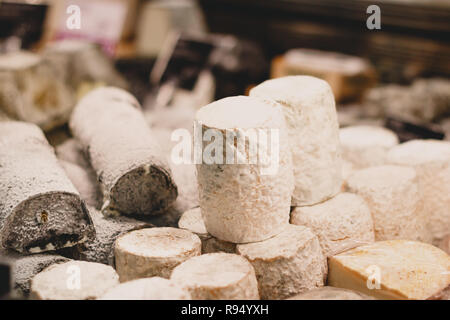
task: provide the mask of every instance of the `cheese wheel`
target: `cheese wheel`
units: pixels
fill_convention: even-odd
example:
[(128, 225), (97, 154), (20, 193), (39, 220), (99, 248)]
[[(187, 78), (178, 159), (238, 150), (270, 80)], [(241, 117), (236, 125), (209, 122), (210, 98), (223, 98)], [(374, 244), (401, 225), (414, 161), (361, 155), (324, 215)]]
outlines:
[(399, 239), (423, 241), (430, 242), (431, 238), (426, 226), (426, 220), (422, 210), (422, 202), (420, 194), (415, 170), (411, 167), (391, 165), (384, 165), (364, 169), (354, 172), (349, 178), (347, 182), (347, 187), (350, 192), (360, 195), (366, 202), (370, 209), (374, 223), (375, 237), (376, 241)]
[(196, 235), (188, 231), (169, 227), (155, 228), (137, 230), (126, 234), (118, 238), (115, 243), (115, 261), (116, 269), (120, 277), (120, 281), (123, 282), (135, 279), (156, 276), (169, 278), (172, 271), (176, 266), (190, 258), (201, 254), (201, 241)]
[(235, 253), (236, 244), (220, 240), (214, 237), (208, 233), (202, 217), (201, 210), (198, 206), (183, 213), (178, 223), (179, 228), (188, 230), (198, 235), (202, 242), (202, 253), (209, 253), (220, 252)]
[(53, 265), (47, 268), (35, 276), (32, 280), (30, 298), (36, 300), (91, 300), (99, 298), (112, 288), (119, 284), (119, 277), (112, 267), (97, 263), (78, 261), (72, 261), (64, 263)]
[(132, 95), (118, 88), (107, 87), (94, 90), (81, 99), (73, 111), (70, 121), (70, 129), (86, 151), (100, 183), (103, 195), (103, 210), (107, 213), (114, 213), (148, 215), (163, 213), (175, 200), (177, 196), (177, 188), (172, 178), (168, 164), (158, 145), (145, 121), (138, 102)]
[(341, 157), (339, 147), (339, 128), (333, 94), (327, 82), (311, 76), (290, 76), (269, 80), (257, 86), (250, 91), (250, 96), (257, 97), (278, 102), (282, 105), (288, 128), (294, 166), (295, 188), (292, 199), (292, 206), (312, 205), (328, 199), (339, 192), (342, 184), (341, 163)]
[(356, 291), (345, 289), (332, 287), (328, 286), (323, 286), (325, 287), (313, 289), (289, 298), (288, 300), (373, 300), (373, 297), (371, 297)]
[(58, 251), (62, 254), (73, 259), (106, 264), (114, 266), (114, 244), (116, 239), (120, 236), (131, 231), (152, 227), (152, 225), (148, 223), (123, 216), (113, 217), (106, 217), (98, 210), (92, 207), (88, 207), (91, 218), (92, 218), (96, 234), (94, 239), (78, 245)]
[[(202, 145), (203, 161), (197, 165), (197, 176), (199, 188), (199, 201), (205, 225), (209, 233), (221, 240), (236, 243), (242, 243), (265, 240), (283, 231), (289, 223), (290, 201), (293, 189), (292, 161), (284, 119), (280, 106), (274, 103), (267, 103), (257, 98), (238, 96), (219, 100), (200, 109), (196, 115), (196, 120), (200, 125), (204, 136)], [(210, 134), (215, 141), (208, 143), (205, 137)], [(211, 154), (216, 154), (212, 160), (205, 161)], [(212, 146), (216, 146), (215, 151), (211, 151)]]
[(430, 140), (412, 140), (392, 148), (388, 155), (388, 162), (396, 164), (405, 164), (415, 167), (418, 177), (420, 191), (423, 196), (424, 202), (423, 206), (424, 213), (428, 222), (428, 226), (433, 236), (433, 244), (438, 245), (446, 235), (450, 235), (450, 142), (446, 141)]
[(224, 253), (210, 253), (189, 259), (175, 268), (171, 276), (172, 281), (186, 288), (191, 293), (192, 299), (197, 300), (252, 300), (259, 299), (258, 286), (253, 267), (248, 261), (239, 255)]
[(0, 122), (0, 230), (1, 246), (21, 252), (34, 253), (54, 250), (75, 245), (93, 237), (94, 231), (91, 219), (85, 205), (77, 191), (58, 162), (53, 149), (49, 144), (40, 128), (33, 124), (22, 122)]
[(283, 299), (306, 290), (322, 286), (326, 277), (326, 260), (322, 252), (317, 236), (312, 233), (310, 229), (302, 226), (290, 225), (285, 231), (274, 237), (264, 241), (247, 244), (239, 244), (236, 249), (237, 253), (245, 257), (253, 266), (255, 270), (261, 299)]
[(395, 133), (388, 129), (382, 127), (362, 125), (341, 128), (339, 131), (342, 155), (343, 160), (350, 162), (353, 166), (354, 169), (362, 169), (368, 167), (385, 164), (386, 160), (386, 155), (390, 148), (400, 143)]
[(158, 277), (153, 277), (151, 278), (147, 278), (134, 280), (123, 283), (113, 288), (100, 298), (100, 300), (191, 300), (190, 294), (187, 290), (166, 279)]
[(0, 258), (6, 257), (5, 258), (12, 263), (12, 277), (14, 290), (22, 297), (25, 298), (29, 297), (31, 282), (32, 278), (47, 267), (54, 264), (61, 263), (69, 261), (69, 259), (60, 255), (47, 253), (27, 255), (22, 255), (14, 251), (0, 249)]
[(450, 285), (450, 256), (441, 250), (431, 245), (419, 242), (404, 240), (392, 240), (390, 241), (382, 241), (356, 248), (329, 258), (328, 263), (329, 268), (328, 279), (328, 285), (359, 291), (379, 299), (427, 299), (439, 295), (444, 289)]
[(297, 225), (302, 225), (308, 227), (317, 235), (324, 255), (327, 257), (360, 245), (371, 243), (375, 240), (374, 230), (372, 217), (368, 207), (362, 198), (354, 194), (348, 193), (341, 193), (336, 196), (322, 203), (311, 206), (297, 207), (291, 212), (291, 223)]

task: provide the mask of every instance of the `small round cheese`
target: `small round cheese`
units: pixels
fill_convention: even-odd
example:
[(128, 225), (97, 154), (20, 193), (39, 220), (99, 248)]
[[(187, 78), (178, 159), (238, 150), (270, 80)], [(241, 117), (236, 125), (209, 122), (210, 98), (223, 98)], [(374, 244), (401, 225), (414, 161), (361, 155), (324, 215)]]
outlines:
[(292, 206), (311, 205), (326, 200), (339, 192), (342, 184), (341, 163), (339, 140), (339, 129), (333, 93), (329, 85), (326, 81), (310, 76), (289, 76), (266, 81), (257, 86), (250, 91), (250, 96), (278, 102), (282, 107), (287, 124), (292, 155), (295, 181), (295, 188), (292, 199)]
[(162, 228), (151, 228), (136, 230), (128, 233), (118, 238), (115, 243), (115, 259), (116, 269), (120, 277), (120, 281), (123, 282), (135, 279), (157, 276), (168, 278), (175, 267), (186, 260), (190, 258), (201, 254), (201, 242), (198, 236), (186, 230), (167, 227)]
[(264, 241), (246, 244), (241, 244), (237, 245), (237, 253), (245, 257), (253, 266), (256, 273), (261, 299), (283, 299), (306, 290), (322, 286), (326, 277), (326, 260), (323, 254), (317, 237), (312, 233), (310, 229), (302, 226), (289, 225), (289, 227), (282, 233), (270, 239)]
[(360, 195), (366, 202), (370, 209), (374, 223), (375, 235), (375, 241), (398, 239), (415, 240), (427, 242), (431, 240), (430, 235), (426, 227), (426, 220), (421, 207), (422, 203), (415, 170), (411, 167), (391, 165), (369, 167), (355, 172), (348, 178), (347, 187), (350, 192)]
[(351, 290), (326, 286), (324, 287), (310, 290), (292, 297), (286, 300), (373, 300), (373, 298), (364, 294)]
[(433, 236), (433, 244), (438, 245), (444, 237), (450, 234), (450, 142), (446, 141), (430, 140), (414, 140), (401, 144), (391, 149), (387, 156), (389, 163), (413, 166), (417, 172), (420, 190), (424, 200), (423, 209), (425, 215), (428, 222), (428, 226)]
[(302, 225), (308, 227), (317, 235), (324, 254), (327, 257), (360, 245), (372, 243), (375, 239), (372, 216), (368, 207), (362, 198), (357, 195), (349, 193), (342, 193), (326, 201), (312, 206), (296, 207), (291, 214), (291, 223), (297, 225)]
[(224, 253), (211, 253), (192, 258), (176, 267), (172, 272), (171, 280), (189, 290), (193, 300), (230, 300), (235, 299), (240, 300), (259, 299), (258, 286), (253, 267), (248, 261), (239, 255)]
[(185, 289), (175, 284), (171, 281), (160, 277), (154, 277), (150, 278), (146, 278), (129, 281), (121, 284), (113, 288), (100, 298), (100, 300), (190, 300), (191, 298), (189, 292)]
[(354, 169), (362, 169), (368, 167), (385, 164), (386, 160), (386, 155), (390, 148), (400, 143), (395, 133), (388, 129), (382, 127), (362, 125), (342, 128), (339, 131), (342, 154), (342, 158), (352, 164)]
[(119, 284), (119, 277), (112, 267), (98, 263), (78, 261), (71, 261), (65, 263), (52, 265), (36, 275), (32, 280), (30, 298), (38, 300), (81, 300), (96, 299), (100, 297), (112, 288)]
[[(236, 243), (244, 243), (264, 240), (281, 232), (289, 223), (290, 201), (293, 189), (292, 161), (284, 117), (280, 106), (275, 103), (269, 103), (257, 98), (239, 96), (222, 99), (201, 108), (196, 115), (196, 120), (201, 126), (204, 141), (201, 150), (203, 154), (203, 162), (197, 165), (197, 174), (199, 189), (199, 201), (205, 225), (209, 233), (221, 240)], [(210, 133), (212, 142), (208, 142), (207, 137)], [(213, 161), (205, 161), (211, 156)]]
[(220, 240), (214, 237), (207, 232), (201, 213), (201, 209), (198, 207), (189, 210), (183, 213), (178, 223), (179, 228), (188, 230), (198, 235), (202, 242), (202, 253), (209, 253), (220, 252), (235, 253), (236, 244)]

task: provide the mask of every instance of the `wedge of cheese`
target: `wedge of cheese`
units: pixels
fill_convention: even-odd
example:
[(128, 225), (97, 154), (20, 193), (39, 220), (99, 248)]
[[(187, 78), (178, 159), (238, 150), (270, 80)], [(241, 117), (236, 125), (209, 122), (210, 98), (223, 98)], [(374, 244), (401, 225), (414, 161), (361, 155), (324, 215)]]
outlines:
[(363, 199), (357, 195), (349, 193), (341, 193), (336, 196), (322, 203), (311, 206), (297, 207), (291, 212), (291, 223), (297, 225), (302, 225), (308, 227), (317, 235), (324, 254), (326, 256), (331, 256), (355, 247), (373, 242), (375, 239), (372, 216), (368, 207)]
[(419, 242), (404, 240), (379, 241), (369, 245), (359, 247), (329, 258), (328, 263), (329, 269), (327, 285), (354, 290), (367, 294), (379, 299), (429, 299), (440, 296), (443, 290), (450, 286), (450, 256), (441, 250), (431, 245)]
[(339, 130), (334, 97), (330, 87), (326, 81), (310, 76), (288, 76), (263, 82), (250, 91), (250, 96), (262, 98), (269, 101), (275, 101), (282, 105), (288, 128), (293, 161), (295, 188), (292, 198), (292, 206), (299, 206), (316, 204), (333, 196), (339, 192), (342, 184), (341, 159), (339, 141)]
[(328, 286), (324, 286), (324, 287), (313, 289), (286, 299), (289, 300), (373, 300), (373, 297), (371, 297), (356, 291), (345, 289), (332, 287)]

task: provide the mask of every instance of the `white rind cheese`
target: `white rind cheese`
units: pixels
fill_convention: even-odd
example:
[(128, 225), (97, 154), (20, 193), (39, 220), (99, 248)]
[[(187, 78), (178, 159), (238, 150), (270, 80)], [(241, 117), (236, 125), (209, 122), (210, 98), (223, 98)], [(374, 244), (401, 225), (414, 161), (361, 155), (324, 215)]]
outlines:
[(201, 209), (198, 207), (189, 210), (183, 213), (178, 223), (179, 228), (188, 230), (198, 235), (202, 242), (202, 254), (208, 253), (221, 252), (231, 253), (235, 253), (236, 248), (236, 244), (220, 240), (214, 237), (207, 232), (201, 213)]
[(347, 187), (350, 192), (355, 193), (362, 197), (366, 202), (370, 209), (374, 223), (375, 237), (377, 241), (398, 239), (422, 241), (427, 242), (431, 242), (431, 236), (426, 226), (426, 219), (421, 209), (422, 201), (415, 170), (411, 167), (391, 165), (384, 165), (364, 169), (354, 172), (349, 178), (347, 182)]
[(266, 81), (251, 90), (249, 95), (277, 102), (282, 105), (288, 128), (294, 166), (295, 188), (292, 199), (292, 206), (299, 206), (316, 204), (333, 196), (339, 192), (342, 184), (341, 163), (341, 157), (339, 147), (339, 128), (333, 94), (327, 82), (310, 76), (290, 76)]
[(121, 282), (142, 278), (157, 276), (165, 278), (169, 278), (172, 271), (176, 266), (190, 258), (201, 254), (201, 242), (197, 235), (185, 230), (168, 227), (162, 228), (151, 228), (136, 230), (128, 233), (120, 237), (116, 240), (114, 249), (115, 253), (115, 261), (116, 269), (120, 277)]
[[(244, 243), (264, 240), (282, 232), (289, 223), (290, 201), (293, 189), (292, 161), (285, 122), (280, 106), (257, 98), (240, 96), (226, 98), (212, 103), (200, 109), (196, 115), (196, 119), (201, 126), (203, 132), (212, 132), (223, 139), (223, 152), (217, 151), (222, 156), (222, 164), (203, 162), (197, 165), (197, 176), (199, 188), (199, 201), (205, 225), (209, 233), (221, 240), (236, 243)], [(254, 163), (250, 163), (251, 154), (264, 153), (270, 158), (268, 167), (260, 157)], [(232, 159), (231, 152), (242, 155), (243, 163), (238, 163), (237, 159), (226, 165), (227, 158)], [(241, 154), (239, 150), (244, 138), (249, 146), (254, 146), (256, 153), (249, 152), (253, 147), (247, 147)], [(204, 160), (210, 143), (204, 140), (202, 149)], [(226, 138), (235, 133), (238, 139)], [(257, 135), (251, 137), (251, 131)], [(246, 132), (251, 138), (245, 138)]]
[(283, 299), (298, 293), (314, 288), (323, 286), (326, 275), (326, 260), (323, 254), (317, 237), (312, 233), (310, 229), (302, 226), (290, 225), (283, 233), (264, 241), (247, 244), (238, 244), (236, 252), (246, 258), (253, 266), (255, 270), (259, 288), (261, 299)]
[(187, 290), (166, 279), (158, 277), (154, 277), (148, 278), (134, 280), (123, 283), (113, 288), (100, 298), (99, 300), (190, 300), (191, 296)]
[(368, 167), (385, 164), (386, 160), (386, 154), (391, 148), (399, 143), (398, 138), (395, 133), (388, 129), (382, 127), (361, 125), (359, 126), (352, 126), (339, 129), (342, 156), (343, 160), (350, 162), (353, 165), (353, 169), (362, 169)]
[(90, 300), (99, 298), (112, 288), (119, 284), (119, 277), (112, 267), (97, 263), (78, 261), (73, 261), (64, 263), (52, 265), (36, 275), (32, 280), (30, 298), (36, 300)]
[(409, 165), (415, 167), (418, 177), (420, 190), (424, 200), (423, 209), (427, 219), (429, 228), (433, 236), (433, 244), (438, 245), (446, 236), (450, 235), (450, 142), (446, 141), (430, 140), (412, 140), (392, 148), (388, 155), (388, 162), (396, 164)]
[(368, 207), (362, 198), (354, 194), (348, 193), (341, 193), (336, 196), (322, 203), (311, 206), (297, 207), (291, 212), (291, 223), (297, 225), (302, 225), (308, 227), (317, 235), (324, 254), (327, 257), (355, 247), (373, 242), (375, 239), (372, 216)]
[(419, 242), (403, 240), (393, 240), (391, 241), (383, 241), (356, 248), (329, 258), (328, 263), (329, 267), (328, 280), (328, 285), (343, 288), (354, 290), (367, 294), (379, 299), (429, 299), (440, 296), (443, 290), (450, 285), (450, 256), (441, 250), (431, 245)]
[(191, 294), (193, 300), (252, 300), (259, 299), (258, 286), (253, 267), (248, 261), (239, 255), (224, 253), (210, 253), (189, 259), (175, 268), (171, 276), (172, 281), (188, 289)]

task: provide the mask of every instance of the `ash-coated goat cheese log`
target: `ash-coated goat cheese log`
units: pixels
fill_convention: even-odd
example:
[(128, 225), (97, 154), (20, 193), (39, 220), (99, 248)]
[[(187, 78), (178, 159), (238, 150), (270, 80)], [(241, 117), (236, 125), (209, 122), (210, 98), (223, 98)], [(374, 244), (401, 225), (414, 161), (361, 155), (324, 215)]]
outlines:
[(167, 279), (158, 277), (152, 277), (150, 278), (146, 278), (129, 281), (121, 284), (113, 288), (100, 298), (100, 300), (190, 300), (192, 295), (184, 288)]
[(0, 257), (3, 257), (12, 263), (12, 274), (14, 290), (23, 298), (27, 298), (30, 292), (31, 281), (34, 276), (49, 266), (54, 264), (67, 262), (71, 259), (69, 259), (60, 255), (47, 253), (27, 255), (23, 255), (13, 251), (0, 249)]
[(199, 188), (199, 201), (206, 229), (213, 236), (221, 240), (236, 243), (244, 243), (264, 240), (282, 232), (289, 223), (290, 201), (293, 189), (292, 160), (284, 117), (280, 106), (273, 102), (266, 102), (258, 98), (237, 96), (222, 99), (201, 108), (196, 115), (196, 122), (200, 128), (203, 139), (199, 148), (194, 147), (194, 152), (202, 151), (203, 159), (197, 166), (197, 177)]
[(287, 124), (292, 154), (295, 183), (295, 188), (292, 198), (292, 206), (299, 206), (316, 204), (333, 196), (339, 192), (342, 184), (341, 163), (341, 157), (339, 147), (339, 129), (333, 93), (327, 82), (311, 76), (289, 76), (276, 79), (268, 80), (257, 86), (250, 91), (250, 96), (276, 101), (282, 105)]
[(152, 225), (146, 222), (136, 220), (125, 216), (111, 217), (106, 217), (98, 210), (92, 207), (88, 207), (96, 232), (95, 239), (86, 242), (73, 247), (63, 249), (59, 252), (65, 256), (78, 260), (108, 264), (114, 267), (114, 244), (116, 239), (123, 234), (136, 230), (153, 227)]
[(78, 103), (73, 112), (70, 121), (70, 129), (86, 151), (100, 183), (103, 195), (103, 211), (110, 213), (149, 215), (161, 213), (173, 203), (177, 196), (177, 188), (172, 178), (168, 164), (142, 114), (139, 103), (132, 95), (118, 88), (107, 87), (93, 90)]
[(72, 261), (64, 263), (52, 265), (36, 275), (31, 282), (31, 288), (30, 299), (35, 300), (93, 300), (101, 297), (108, 291), (119, 284), (119, 278), (113, 267), (102, 264), (90, 262), (78, 261)]
[(291, 214), (291, 223), (297, 225), (302, 225), (308, 227), (317, 235), (324, 255), (327, 257), (358, 246), (370, 243), (375, 241), (373, 222), (370, 210), (364, 200), (357, 195), (349, 193), (341, 193), (336, 196), (322, 203), (311, 206), (295, 207)]
[(73, 185), (58, 162), (53, 149), (48, 143), (43, 133), (36, 125), (22, 122), (0, 122), (0, 234), (2, 246), (21, 252), (34, 253), (69, 247), (85, 241), (93, 237), (95, 232), (87, 209), (78, 192)]
[(201, 239), (202, 243), (202, 254), (208, 253), (221, 252), (231, 253), (235, 253), (236, 248), (236, 244), (220, 240), (214, 237), (207, 232), (201, 213), (201, 209), (198, 207), (186, 211), (183, 213), (178, 223), (178, 227), (182, 229), (188, 230), (194, 233)]
[(326, 259), (323, 255), (317, 236), (312, 233), (310, 229), (302, 226), (289, 225), (285, 231), (276, 236), (264, 241), (246, 244), (239, 244), (236, 249), (237, 253), (246, 258), (254, 267), (258, 282), (259, 292), (261, 299), (283, 299), (310, 289), (323, 286), (326, 275)]
[(422, 209), (422, 196), (419, 190), (416, 173), (414, 169), (406, 166), (388, 165), (381, 165), (368, 168), (356, 171), (348, 178), (347, 183), (348, 191), (357, 194), (363, 198), (370, 209), (374, 223), (375, 237), (376, 241), (399, 239), (410, 240), (415, 240), (425, 242), (431, 242), (431, 235), (426, 226), (426, 219)]
[(161, 228), (150, 228), (133, 231), (121, 236), (116, 240), (114, 249), (115, 253), (115, 265), (121, 282), (142, 278), (157, 276), (165, 278), (169, 278), (172, 271), (176, 266), (190, 258), (201, 254), (201, 242), (198, 236), (186, 230), (168, 227)]
[(359, 292), (347, 289), (331, 287), (329, 286), (324, 286), (324, 287), (313, 289), (286, 299), (289, 300), (373, 300), (374, 298)]
[(175, 268), (171, 276), (171, 280), (185, 288), (191, 293), (192, 299), (197, 300), (252, 300), (259, 299), (258, 286), (254, 270), (251, 264), (247, 260), (240, 256), (235, 254), (221, 253), (210, 253), (189, 259)]
[(424, 213), (428, 222), (428, 226), (433, 236), (433, 244), (439, 245), (446, 236), (450, 235), (450, 142), (446, 141), (430, 140), (413, 140), (401, 144), (391, 149), (387, 156), (390, 163), (402, 165), (409, 165), (414, 167), (418, 175), (419, 189), (423, 197), (423, 207)]
[(368, 167), (385, 164), (387, 152), (400, 142), (396, 134), (390, 130), (382, 127), (363, 125), (345, 127), (339, 130), (340, 141), (341, 145), (342, 159), (351, 163), (354, 170), (361, 169)]
[(405, 240), (390, 240), (377, 242), (350, 250), (329, 258), (328, 263), (329, 268), (328, 279), (328, 285), (354, 290), (361, 292), (379, 299), (407, 299), (418, 300), (439, 298), (444, 290), (450, 285), (450, 256), (441, 250), (429, 244)]

